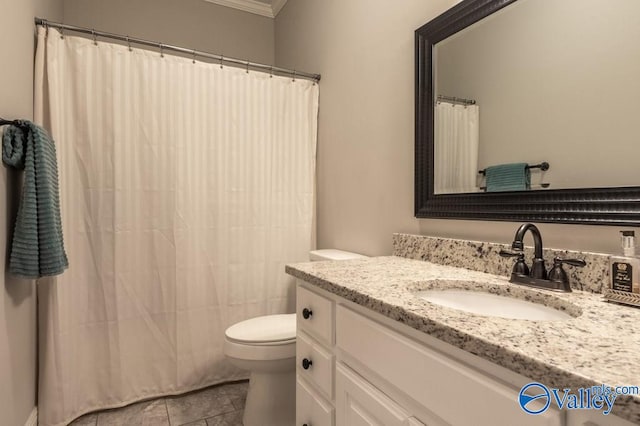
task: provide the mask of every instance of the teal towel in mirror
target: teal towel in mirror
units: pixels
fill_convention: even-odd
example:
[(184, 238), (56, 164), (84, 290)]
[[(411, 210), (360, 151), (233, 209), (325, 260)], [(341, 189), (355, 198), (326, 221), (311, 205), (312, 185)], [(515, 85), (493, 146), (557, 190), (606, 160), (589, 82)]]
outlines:
[(487, 167), (485, 171), (486, 181), (486, 192), (517, 191), (530, 190), (531, 185), (530, 174), (527, 163), (511, 163)]
[(61, 222), (56, 151), (54, 143), (44, 129), (26, 120), (17, 120), (15, 125), (7, 127), (3, 136), (3, 163), (19, 170), (24, 169), (24, 183), (15, 226), (9, 261), (9, 272), (22, 277), (35, 278), (60, 274), (69, 266), (64, 247)]

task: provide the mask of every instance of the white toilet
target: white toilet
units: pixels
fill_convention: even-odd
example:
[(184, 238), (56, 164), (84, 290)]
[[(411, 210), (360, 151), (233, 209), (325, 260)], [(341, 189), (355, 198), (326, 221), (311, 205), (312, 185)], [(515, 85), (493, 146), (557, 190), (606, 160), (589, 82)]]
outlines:
[[(225, 331), (224, 353), (236, 367), (251, 371), (249, 387), (243, 418), (243, 426), (286, 426), (295, 424), (295, 373), (296, 313), (292, 314), (269, 315), (246, 320), (233, 325)], [(367, 256), (333, 249), (311, 251), (310, 260), (342, 260), (363, 258)]]

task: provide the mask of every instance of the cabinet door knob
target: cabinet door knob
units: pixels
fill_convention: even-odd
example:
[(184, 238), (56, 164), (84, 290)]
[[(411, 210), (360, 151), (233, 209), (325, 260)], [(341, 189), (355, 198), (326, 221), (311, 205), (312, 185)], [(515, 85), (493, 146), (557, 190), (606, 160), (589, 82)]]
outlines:
[(312, 362), (310, 359), (304, 358), (302, 361), (302, 365), (303, 369), (307, 370), (312, 366)]
[(308, 308), (304, 308), (302, 312), (302, 314), (304, 319), (308, 319), (312, 316), (313, 312), (309, 309)]

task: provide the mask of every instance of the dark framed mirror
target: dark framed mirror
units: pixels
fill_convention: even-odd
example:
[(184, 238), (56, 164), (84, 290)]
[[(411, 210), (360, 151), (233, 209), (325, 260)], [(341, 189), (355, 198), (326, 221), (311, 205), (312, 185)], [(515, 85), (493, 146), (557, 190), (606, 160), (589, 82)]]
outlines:
[[(440, 218), (640, 226), (640, 133), (632, 128), (640, 115), (640, 44), (640, 3), (635, 0), (565, 0), (561, 2), (532, 0), (465, 0), (415, 31), (416, 65), (415, 216), (419, 218)], [(520, 188), (496, 185), (496, 171), (524, 166), (525, 171)], [(463, 111), (463, 131), (458, 117), (448, 119), (450, 111)], [(472, 133), (462, 139), (455, 135)]]

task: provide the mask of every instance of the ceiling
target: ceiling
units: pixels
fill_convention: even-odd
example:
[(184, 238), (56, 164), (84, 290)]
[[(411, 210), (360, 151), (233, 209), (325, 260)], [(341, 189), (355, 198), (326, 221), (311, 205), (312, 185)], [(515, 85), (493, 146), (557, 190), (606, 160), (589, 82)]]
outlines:
[(255, 14), (271, 18), (275, 18), (287, 1), (288, 0), (205, 0), (205, 1)]

